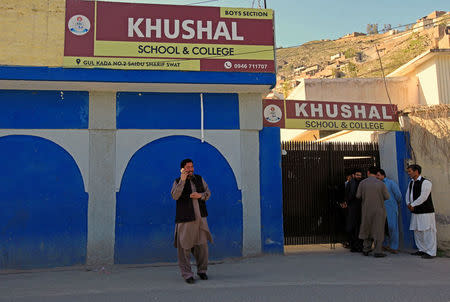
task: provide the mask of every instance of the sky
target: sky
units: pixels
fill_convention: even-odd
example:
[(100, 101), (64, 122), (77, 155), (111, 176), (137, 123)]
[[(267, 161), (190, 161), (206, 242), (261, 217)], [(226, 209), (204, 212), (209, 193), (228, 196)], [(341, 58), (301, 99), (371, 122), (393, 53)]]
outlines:
[[(275, 34), (277, 47), (287, 47), (300, 45), (309, 41), (325, 39), (336, 39), (346, 34), (354, 32), (366, 32), (367, 24), (378, 24), (381, 29), (385, 23), (395, 27), (415, 22), (419, 18), (427, 15), (433, 11), (438, 10), (450, 11), (450, 0), (374, 0), (370, 1), (364, 0), (316, 0), (312, 1), (296, 0), (266, 0), (267, 8), (275, 10)], [(206, 0), (162, 0), (158, 1), (148, 0), (109, 0), (107, 1), (124, 2), (184, 5), (218, 6), (227, 7), (257, 7), (257, 3), (265, 1), (251, 0), (220, 0), (197, 4)]]

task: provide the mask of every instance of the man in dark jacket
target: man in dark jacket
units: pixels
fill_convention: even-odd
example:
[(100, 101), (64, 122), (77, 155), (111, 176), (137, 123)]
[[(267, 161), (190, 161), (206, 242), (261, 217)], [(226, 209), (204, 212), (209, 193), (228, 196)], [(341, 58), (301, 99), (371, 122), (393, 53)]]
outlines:
[(197, 275), (203, 280), (207, 280), (208, 248), (207, 240), (212, 242), (212, 237), (210, 233), (207, 221), (207, 215), (206, 202), (209, 198), (211, 194), (206, 183), (200, 175), (195, 175), (193, 163), (192, 159), (185, 159), (180, 163), (181, 171), (181, 176), (174, 181), (171, 192), (172, 198), (176, 200), (176, 216), (175, 220), (176, 224), (174, 245), (178, 250), (178, 262), (182, 276), (188, 284), (192, 284), (195, 282), (190, 263), (191, 251), (195, 258), (197, 265)]
[(359, 169), (355, 169), (354, 173), (352, 178), (345, 188), (345, 201), (342, 206), (348, 208), (348, 213), (347, 218), (346, 229), (348, 233), (351, 252), (362, 252), (363, 246), (363, 240), (359, 239), (359, 233), (361, 221), (361, 199), (356, 198), (356, 194), (359, 184), (362, 179), (362, 171)]

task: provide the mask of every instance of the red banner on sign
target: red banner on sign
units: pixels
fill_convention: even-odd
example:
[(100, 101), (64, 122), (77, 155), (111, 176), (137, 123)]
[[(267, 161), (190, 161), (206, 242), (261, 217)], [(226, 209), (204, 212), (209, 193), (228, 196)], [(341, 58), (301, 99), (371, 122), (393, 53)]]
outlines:
[(292, 119), (303, 119), (326, 120), (348, 120), (383, 121), (393, 122), (394, 121), (398, 121), (396, 105), (384, 104), (354, 103), (328, 102), (304, 101), (290, 100), (286, 100), (286, 117)]
[(221, 7), (180, 6), (172, 5), (141, 4), (98, 2), (97, 12), (97, 39), (109, 41), (132, 41), (211, 44), (274, 45), (272, 20), (265, 20), (221, 18)]
[(184, 6), (148, 4), (138, 4), (97, 1), (66, 0), (66, 20), (64, 62), (64, 67), (93, 68), (169, 70), (194, 71), (262, 72), (267, 73), (275, 73), (274, 52), (274, 44), (273, 11), (263, 9)]
[(397, 109), (397, 105), (385, 104), (353, 103), (345, 102), (299, 101), (301, 100), (275, 100), (267, 99), (263, 101), (263, 125), (266, 127), (277, 127), (291, 129), (332, 130), (352, 130), (375, 131), (397, 131), (401, 130), (398, 120)]

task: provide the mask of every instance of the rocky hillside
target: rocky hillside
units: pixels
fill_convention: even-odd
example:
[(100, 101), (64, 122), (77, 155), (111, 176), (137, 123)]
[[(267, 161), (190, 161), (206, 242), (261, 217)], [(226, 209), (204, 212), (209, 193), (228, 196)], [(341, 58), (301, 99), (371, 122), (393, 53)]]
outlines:
[(307, 78), (367, 77), (378, 77), (382, 76), (380, 61), (378, 55), (380, 55), (385, 75), (393, 71), (433, 46), (434, 38), (445, 30), (446, 24), (450, 23), (450, 14), (447, 13), (424, 26), (421, 20), (409, 29), (401, 31), (394, 30), (381, 34), (366, 35), (357, 33), (351, 34), (336, 40), (328, 40), (312, 41), (296, 47), (277, 49), (277, 63), (278, 67), (276, 91), (280, 93), (287, 92), (292, 88), (294, 79), (298, 77)]

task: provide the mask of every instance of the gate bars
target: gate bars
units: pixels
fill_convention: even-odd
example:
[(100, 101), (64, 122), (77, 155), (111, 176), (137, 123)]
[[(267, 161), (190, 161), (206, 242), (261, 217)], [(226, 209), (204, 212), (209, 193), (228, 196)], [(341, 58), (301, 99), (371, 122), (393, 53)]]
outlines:
[(289, 142), (282, 142), (283, 214), (285, 245), (322, 244), (331, 243), (333, 247), (336, 242), (342, 242), (345, 238), (345, 210), (340, 209), (339, 202), (343, 200), (343, 193), (346, 173), (350, 173), (356, 168), (362, 169), (363, 173), (371, 166), (379, 166), (379, 152), (377, 143), (333, 143), (311, 142)]

